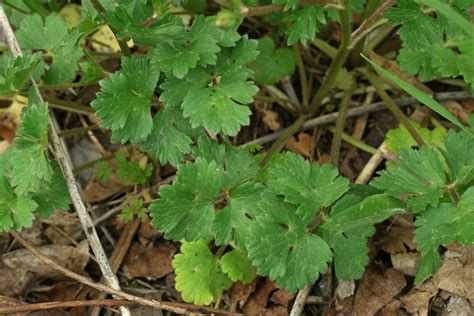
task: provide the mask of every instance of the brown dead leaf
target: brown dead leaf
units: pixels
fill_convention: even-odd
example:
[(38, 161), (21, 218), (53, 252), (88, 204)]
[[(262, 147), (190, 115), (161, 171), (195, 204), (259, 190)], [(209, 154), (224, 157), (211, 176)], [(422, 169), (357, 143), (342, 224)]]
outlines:
[(440, 269), (447, 270), (444, 278), (440, 279), (439, 288), (454, 294), (460, 297), (467, 299), (472, 303), (474, 303), (474, 264), (471, 264), (464, 266), (459, 261), (455, 260), (446, 260)]
[(452, 101), (445, 101), (440, 103), (447, 108), (449, 112), (465, 124), (468, 124), (468, 118), (470, 114), (474, 111), (474, 109), (470, 109), (467, 107), (465, 107), (460, 103), (456, 101), (450, 100)]
[(401, 290), (406, 286), (406, 280), (402, 273), (394, 269), (387, 269), (383, 274), (373, 266), (369, 266), (366, 270), (356, 292), (354, 304), (354, 315), (359, 316), (364, 316), (373, 315), (383, 307), (392, 302), (394, 296), (401, 292)]
[(378, 315), (379, 316), (397, 316), (401, 314), (400, 312), (401, 302), (397, 300), (395, 300), (387, 305), (381, 309)]
[(50, 240), (52, 244), (61, 244), (66, 245), (71, 244), (71, 240), (76, 233), (81, 230), (81, 226), (76, 214), (70, 213), (60, 212), (56, 212), (48, 218), (41, 220), (46, 224), (48, 224), (43, 234)]
[(257, 111), (262, 115), (262, 120), (264, 123), (270, 130), (275, 131), (280, 129), (281, 125), (278, 121), (278, 113), (275, 112), (269, 109), (266, 102), (255, 102), (254, 106)]
[(411, 253), (405, 253), (391, 254), (390, 256), (393, 267), (404, 274), (410, 276), (415, 276), (420, 258), (419, 253), (409, 252)]
[[(50, 279), (59, 280), (68, 279), (64, 275), (58, 272), (42, 262), (42, 261), (25, 249), (20, 249), (2, 255), (0, 263), (0, 295), (11, 296), (21, 295), (28, 285), (42, 279)], [(83, 269), (89, 260), (89, 246), (85, 240), (77, 247), (58, 245), (49, 245), (38, 247), (39, 250), (62, 266), (64, 266), (73, 271), (79, 273), (83, 273)]]
[[(285, 314), (277, 314), (277, 312), (281, 313), (281, 308), (280, 311), (270, 309), (266, 307), (268, 303), (270, 295), (276, 287), (275, 282), (265, 279), (264, 283), (257, 287), (257, 289), (251, 296), (243, 307), (242, 309), (245, 315), (253, 316), (268, 315), (287, 315), (287, 310)], [(276, 314), (273, 314), (270, 313), (273, 312)]]
[(255, 291), (258, 279), (259, 278), (254, 278), (254, 280), (248, 284), (243, 284), (242, 282), (238, 282), (233, 285), (228, 292), (230, 299), (231, 305), (234, 306), (238, 304), (238, 305), (241, 309), (246, 303), (251, 294)]
[(467, 316), (474, 315), (474, 307), (466, 300), (460, 297), (455, 296), (451, 296), (448, 303), (446, 307), (446, 312), (448, 316)]
[(414, 227), (405, 227), (393, 226), (389, 227), (385, 226), (381, 226), (381, 230), (379, 232), (379, 248), (388, 253), (393, 254), (404, 253), (410, 250), (416, 250), (416, 244), (413, 240), (414, 234)]
[(271, 301), (277, 305), (284, 307), (287, 309), (290, 301), (294, 299), (295, 297), (295, 293), (290, 293), (287, 291), (283, 289), (279, 289), (273, 293), (271, 299)]
[(291, 137), (286, 143), (286, 147), (290, 150), (298, 154), (300, 154), (308, 158), (312, 158), (313, 151), (316, 145), (314, 141), (310, 135), (306, 133), (302, 132), (300, 132), (297, 140), (295, 137)]
[(173, 257), (177, 250), (177, 246), (171, 243), (162, 243), (158, 245), (151, 243), (147, 245), (135, 242), (131, 247), (124, 261), (124, 273), (127, 278), (132, 279), (136, 277), (157, 278), (161, 278), (174, 271), (171, 263)]
[(114, 175), (110, 180), (106, 181), (102, 181), (95, 178), (90, 181), (85, 188), (83, 196), (85, 201), (91, 203), (99, 202), (106, 199), (119, 192), (123, 190), (125, 187), (119, 180), (117, 176)]

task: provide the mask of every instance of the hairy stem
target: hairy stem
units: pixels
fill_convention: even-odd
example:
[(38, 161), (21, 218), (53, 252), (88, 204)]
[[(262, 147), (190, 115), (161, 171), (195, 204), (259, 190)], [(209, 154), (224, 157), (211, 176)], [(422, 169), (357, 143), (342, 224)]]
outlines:
[(360, 69), (360, 71), (369, 81), (373, 86), (380, 97), (385, 103), (387, 107), (393, 114), (399, 122), (404, 125), (410, 134), (420, 147), (425, 145), (424, 141), (418, 133), (411, 124), (406, 116), (399, 108), (389, 95), (388, 95), (383, 87), (383, 81), (372, 72), (365, 69)]
[[(342, 132), (341, 135), (341, 139), (346, 142), (357, 148), (370, 154), (375, 154), (377, 150), (377, 149), (361, 141), (346, 133)], [(329, 126), (328, 129), (330, 132), (335, 133), (336, 129), (334, 126)]]

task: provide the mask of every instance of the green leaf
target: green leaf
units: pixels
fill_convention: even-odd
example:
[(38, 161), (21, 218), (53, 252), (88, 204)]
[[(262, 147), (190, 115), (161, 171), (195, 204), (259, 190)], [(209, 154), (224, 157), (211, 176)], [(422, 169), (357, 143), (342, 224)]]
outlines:
[(42, 181), (50, 182), (53, 172), (47, 157), (48, 141), (48, 127), (49, 121), (47, 104), (33, 104), (24, 108), (21, 114), (21, 123), (16, 133), (14, 141), (15, 147), (7, 151), (6, 156), (6, 161), (10, 170), (8, 176), (15, 191), (19, 195), (23, 195), (28, 192), (36, 192), (40, 189), (40, 185)]
[(152, 68), (145, 57), (134, 57), (130, 58), (124, 57), (122, 60), (122, 70), (111, 75), (110, 78), (100, 81), (101, 91), (97, 94), (97, 98), (91, 104), (100, 120), (101, 127), (110, 128), (113, 133), (112, 137), (113, 141), (123, 143), (128, 141), (135, 143), (145, 139), (150, 133), (153, 127), (153, 122), (151, 114), (151, 104), (150, 100), (153, 95), (159, 76), (159, 72)]
[(41, 58), (38, 54), (28, 54), (14, 58), (7, 54), (3, 54), (0, 59), (0, 95), (10, 95), (14, 92), (22, 88), (26, 82), (36, 66), (39, 63)]
[(251, 262), (246, 254), (240, 251), (236, 250), (232, 250), (224, 255), (221, 259), (220, 264), (222, 271), (226, 273), (233, 282), (241, 281), (245, 284), (249, 283), (255, 278), (256, 271)]
[(46, 84), (60, 84), (74, 79), (78, 68), (78, 60), (84, 55), (79, 43), (81, 36), (91, 31), (95, 25), (88, 25), (80, 24), (69, 33), (66, 22), (56, 13), (52, 13), (45, 18), (44, 22), (40, 16), (36, 14), (25, 17), (22, 22), (17, 34), (18, 41), (23, 49), (45, 50), (49, 52), (53, 59), (50, 69), (48, 70), (44, 79)]
[(474, 133), (473, 133), (467, 128), (455, 117), (450, 112), (431, 97), (426, 94), (422, 91), (413, 86), (384, 69), (372, 61), (367, 58), (368, 57), (363, 56), (375, 69), (406, 92), (417, 99), (419, 101), (427, 106), (434, 111), (462, 129), (465, 133), (474, 137)]
[(18, 196), (13, 190), (5, 174), (4, 165), (4, 157), (0, 157), (0, 231), (6, 232), (12, 229), (20, 230), (25, 227), (30, 227), (34, 219), (34, 212), (37, 206), (35, 202), (27, 197), (23, 196)]
[(116, 159), (119, 166), (118, 176), (121, 181), (131, 185), (138, 184), (144, 184), (151, 175), (153, 170), (153, 166), (149, 163), (142, 167), (138, 160), (131, 158), (130, 161), (127, 159), (127, 155), (123, 152), (118, 152), (116, 155)]
[(291, 153), (286, 153), (279, 161), (269, 167), (270, 179), (267, 185), (278, 194), (284, 196), (285, 201), (297, 206), (296, 214), (301, 217), (304, 224), (307, 225), (314, 217), (319, 212), (322, 207), (328, 207), (346, 192), (349, 188), (349, 181), (345, 178), (339, 177), (336, 169), (328, 164), (321, 166), (315, 163), (311, 164), (302, 157)]
[(291, 76), (295, 69), (295, 57), (293, 51), (289, 48), (279, 48), (275, 49), (275, 44), (271, 38), (271, 37), (266, 36), (259, 39), (257, 48), (259, 52), (259, 54), (253, 65), (253, 69), (255, 70), (255, 80), (257, 83), (272, 84), (276, 83), (285, 76)]
[(460, 14), (455, 10), (449, 6), (449, 5), (438, 0), (421, 0), (420, 2), (430, 7), (435, 9), (438, 13), (444, 15), (448, 19), (454, 23), (455, 23), (465, 31), (469, 36), (474, 37), (474, 30), (473, 25)]
[[(400, 124), (398, 128), (389, 130), (386, 136), (386, 140), (385, 141), (388, 149), (393, 152), (397, 153), (403, 148), (409, 148), (418, 147), (416, 142), (403, 124)], [(410, 123), (420, 136), (427, 145), (439, 145), (443, 144), (443, 140), (447, 133), (443, 127), (437, 127), (433, 130), (430, 130), (421, 126), (418, 122), (410, 121)]]
[(379, 189), (384, 190), (389, 194), (393, 196), (398, 196), (405, 193), (408, 197), (407, 206), (411, 208), (416, 212), (423, 211), (428, 205), (437, 206), (441, 197), (443, 196), (443, 187), (446, 182), (446, 178), (442, 163), (441, 163), (439, 154), (435, 149), (423, 147), (421, 150), (403, 149), (400, 152), (400, 158), (395, 166), (379, 172), (379, 176), (372, 181), (371, 185)]
[(111, 165), (106, 161), (98, 161), (95, 165), (95, 173), (94, 175), (99, 179), (103, 181), (107, 181), (108, 180), (112, 177), (113, 173), (113, 169)]
[(444, 144), (445, 149), (440, 149), (444, 157), (449, 170), (451, 184), (456, 188), (460, 188), (471, 185), (474, 180), (474, 138), (464, 134), (455, 132), (451, 130), (445, 139)]
[(263, 194), (259, 206), (260, 212), (252, 228), (252, 237), (248, 249), (249, 255), (261, 276), (268, 276), (272, 279), (277, 281), (278, 286), (283, 287), (292, 292), (298, 289), (302, 289), (305, 285), (314, 283), (318, 278), (320, 273), (324, 273), (327, 269), (327, 263), (331, 260), (332, 254), (328, 244), (318, 236), (307, 232), (305, 224), (297, 214), (295, 208), (288, 204), (283, 203), (279, 198), (271, 194)]
[(173, 184), (160, 187), (160, 198), (153, 203), (150, 208), (151, 215), (153, 219), (152, 224), (165, 233), (166, 238), (177, 240), (185, 239), (187, 241), (194, 241), (200, 239), (206, 239), (212, 237), (211, 224), (214, 217), (214, 212), (213, 203), (220, 193), (223, 181), (223, 175), (214, 161), (209, 162), (199, 157), (194, 163), (188, 163), (178, 166), (177, 177)]
[(52, 50), (61, 43), (62, 39), (68, 32), (67, 23), (58, 14), (54, 13), (48, 15), (44, 21), (40, 15), (36, 14), (27, 16), (22, 20), (19, 31), (15, 32), (20, 45), (23, 49), (44, 50)]
[(64, 211), (68, 210), (71, 203), (71, 199), (68, 190), (67, 186), (64, 180), (63, 175), (58, 165), (55, 161), (51, 161), (53, 173), (51, 181), (47, 183), (43, 183), (42, 189), (38, 192), (33, 194), (32, 198), (38, 206), (37, 210), (41, 215), (42, 217), (46, 218), (53, 214), (55, 210), (59, 210)]
[(184, 117), (189, 119), (193, 127), (202, 126), (208, 128), (215, 133), (222, 133), (226, 135), (237, 135), (242, 125), (248, 125), (251, 112), (245, 104), (252, 102), (252, 96), (258, 91), (257, 87), (247, 80), (252, 76), (252, 71), (244, 66), (253, 61), (257, 55), (256, 46), (256, 41), (249, 40), (245, 37), (239, 41), (235, 47), (223, 49), (219, 55), (216, 65), (206, 69), (198, 67), (193, 69), (182, 79), (170, 77), (160, 86), (164, 91), (160, 97), (160, 101), (173, 105), (180, 105), (183, 110)]
[(385, 195), (374, 195), (362, 200), (352, 195), (348, 195), (342, 199), (334, 206), (328, 219), (323, 222), (318, 229), (322, 236), (330, 245), (333, 250), (336, 274), (337, 278), (344, 280), (362, 278), (365, 266), (369, 263), (367, 239), (375, 233), (374, 225), (383, 221), (393, 215), (404, 212), (401, 202), (395, 199)]
[(177, 254), (173, 260), (172, 264), (175, 270), (176, 276), (176, 289), (181, 292), (182, 297), (185, 302), (193, 303), (199, 305), (207, 305), (218, 299), (224, 290), (228, 289), (232, 285), (232, 281), (226, 274), (222, 272), (218, 261), (209, 249), (206, 242), (200, 240), (188, 243), (183, 243), (181, 247), (181, 253)]
[(299, 41), (305, 44), (314, 38), (319, 27), (317, 26), (326, 24), (326, 19), (323, 8), (323, 5), (306, 5), (302, 8), (294, 11), (285, 19), (290, 25), (287, 32), (288, 38), (287, 45), (293, 45)]
[[(422, 257), (429, 256), (425, 260), (431, 264), (426, 264), (423, 269), (419, 269), (416, 281), (419, 283), (435, 272), (439, 265), (435, 262), (439, 261), (438, 246), (445, 245), (455, 242), (465, 245), (474, 243), (474, 187), (471, 186), (462, 196), (458, 204), (448, 203), (442, 203), (435, 207), (428, 208), (422, 215), (418, 217), (415, 223), (417, 227), (415, 234), (415, 239)], [(430, 271), (426, 266), (432, 267)]]
[(210, 23), (206, 22), (204, 16), (198, 16), (194, 21), (188, 33), (184, 31), (172, 41), (164, 41), (154, 47), (150, 53), (151, 61), (158, 66), (158, 68), (171, 73), (178, 78), (182, 78), (188, 73), (189, 69), (195, 68), (199, 63), (210, 64), (215, 64), (217, 56), (215, 55), (221, 50), (217, 44), (218, 40), (217, 27)]
[(153, 156), (157, 157), (162, 164), (170, 163), (171, 165), (176, 166), (184, 161), (184, 155), (191, 153), (191, 144), (196, 135), (203, 133), (202, 129), (193, 129), (187, 119), (183, 118), (182, 112), (178, 107), (172, 106), (165, 106), (155, 117), (153, 121), (153, 129), (149, 136), (141, 143), (141, 149), (145, 151), (150, 152)]
[(256, 206), (261, 199), (261, 195), (265, 189), (262, 184), (254, 183), (246, 183), (239, 186), (231, 192), (226, 205), (222, 210), (218, 211), (212, 225), (212, 229), (215, 234), (215, 241), (218, 246), (228, 242), (232, 239), (239, 248), (246, 249), (246, 245), (250, 242), (252, 237), (251, 228), (259, 212)]

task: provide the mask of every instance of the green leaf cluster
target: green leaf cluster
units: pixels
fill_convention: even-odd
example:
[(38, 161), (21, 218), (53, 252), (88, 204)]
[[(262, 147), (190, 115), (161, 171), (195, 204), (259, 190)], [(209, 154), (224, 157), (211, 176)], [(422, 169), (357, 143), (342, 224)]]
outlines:
[(0, 156), (0, 231), (7, 231), (11, 229), (20, 230), (25, 227), (31, 227), (36, 212), (45, 217), (52, 214), (55, 209), (66, 210), (71, 202), (61, 171), (55, 162), (49, 160), (47, 155), (48, 143), (48, 125), (49, 121), (47, 104), (32, 104), (24, 108), (21, 115), (21, 123), (17, 131), (14, 141), (14, 147), (8, 149), (4, 155)]
[(0, 56), (0, 96), (6, 96), (10, 95), (19, 90), (23, 87), (31, 74), (40, 61), (40, 56), (37, 54), (28, 54), (14, 58), (8, 54), (4, 54)]
[[(463, 25), (469, 25), (469, 8), (473, 5), (473, 1), (425, 1), (426, 5), (440, 8), (435, 3), (449, 3), (452, 7), (446, 7), (442, 6), (443, 10), (437, 10), (435, 15), (425, 13), (421, 4), (410, 0), (397, 0), (397, 6), (388, 10), (385, 15), (393, 25), (400, 25), (399, 32), (403, 47), (400, 51), (397, 58), (400, 64), (401, 70), (411, 75), (418, 75), (421, 80), (428, 80), (439, 77), (455, 77), (462, 76), (472, 89), (474, 80), (474, 54), (472, 48), (474, 41), (473, 32), (467, 33)], [(454, 11), (457, 19), (447, 15)]]
[(436, 271), (440, 264), (438, 247), (442, 245), (457, 241), (463, 244), (474, 243), (474, 238), (471, 238), (473, 203), (472, 189), (474, 182), (474, 139), (466, 134), (450, 131), (445, 138), (443, 147), (424, 147), (419, 150), (411, 149), (401, 149), (400, 154), (400, 159), (394, 167), (380, 172), (380, 176), (371, 181), (371, 185), (386, 192), (395, 197), (406, 199), (406, 205), (413, 211), (420, 214), (416, 222), (418, 227), (415, 233), (415, 238), (422, 256), (416, 279), (417, 284), (422, 282)]
[(44, 77), (44, 82), (48, 84), (59, 84), (70, 81), (74, 79), (78, 70), (79, 60), (84, 54), (79, 42), (82, 37), (93, 30), (96, 25), (87, 19), (69, 31), (65, 20), (55, 13), (52, 13), (44, 19), (38, 14), (28, 15), (22, 19), (19, 30), (15, 33), (22, 49), (26, 49), (46, 51), (48, 56), (52, 57), (52, 63)]
[[(165, 238), (193, 243), (212, 240), (218, 246), (230, 245), (250, 261), (260, 275), (276, 280), (278, 285), (292, 291), (303, 288), (307, 284), (316, 281), (320, 273), (324, 273), (333, 257), (340, 262), (335, 271), (339, 278), (359, 278), (368, 260), (366, 240), (375, 232), (373, 225), (397, 213), (403, 212), (401, 202), (386, 195), (377, 195), (363, 200), (352, 195), (345, 197), (349, 189), (349, 181), (339, 176), (334, 168), (329, 165), (311, 164), (303, 158), (289, 153), (282, 155), (269, 166), (268, 179), (264, 182), (257, 181), (259, 168), (247, 150), (229, 147), (201, 137), (192, 154), (196, 160), (179, 165), (175, 183), (160, 187), (160, 197), (149, 207), (153, 225), (165, 233)], [(180, 286), (183, 291), (197, 286), (194, 282), (204, 282), (209, 289), (208, 300), (218, 297), (212, 293), (213, 285), (203, 276), (194, 275), (195, 280), (188, 273)], [(343, 265), (349, 245), (357, 245), (350, 254), (357, 259), (358, 265)], [(189, 300), (202, 299), (195, 293), (187, 296)], [(208, 257), (213, 253), (205, 246)], [(195, 272), (196, 266), (189, 269)], [(235, 277), (229, 276), (234, 282)], [(176, 271), (179, 279), (180, 272)]]

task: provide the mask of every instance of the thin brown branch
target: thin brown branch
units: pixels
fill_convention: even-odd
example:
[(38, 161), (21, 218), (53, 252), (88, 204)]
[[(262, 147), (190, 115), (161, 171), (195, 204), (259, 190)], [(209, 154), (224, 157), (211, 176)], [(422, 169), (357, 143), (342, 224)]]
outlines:
[(364, 34), (373, 24), (386, 10), (393, 6), (396, 2), (396, 0), (387, 0), (378, 8), (353, 32), (351, 36), (352, 38), (352, 45), (356, 44), (363, 36)]
[[(254, 7), (250, 7), (242, 6), (241, 8), (241, 12), (244, 17), (248, 17), (252, 16), (263, 15), (275, 12), (280, 11), (284, 8), (284, 5), (278, 4), (272, 4), (268, 5)], [(299, 5), (321, 4), (326, 4), (330, 2), (327, 0), (301, 0)]]
[(56, 301), (36, 303), (32, 304), (28, 304), (9, 306), (0, 306), (0, 314), (7, 314), (22, 313), (34, 311), (62, 308), (86, 307), (89, 306), (116, 306), (135, 305), (139, 305), (136, 303), (131, 301), (125, 300), (113, 300), (109, 299), (107, 300), (88, 300), (66, 301)]
[[(334, 123), (339, 115), (339, 112), (332, 113), (308, 120), (304, 123), (299, 131), (307, 130), (319, 126)], [(365, 106), (361, 106), (347, 110), (347, 118), (386, 109), (385, 102), (377, 102)], [(470, 94), (464, 91), (458, 92), (447, 92), (434, 94), (434, 98), (438, 101), (459, 100), (464, 100), (470, 98)], [(266, 135), (248, 142), (241, 146), (245, 146), (255, 144), (259, 144), (261, 145), (269, 143), (276, 140), (280, 135), (284, 133), (286, 129), (282, 129), (274, 133)], [(415, 104), (418, 102), (415, 98), (404, 98), (400, 99), (394, 100), (398, 107), (403, 107)]]
[(240, 315), (242, 314), (229, 312), (224, 310), (182, 303), (162, 302), (157, 301), (140, 297), (117, 290), (94, 281), (88, 278), (74, 272), (60, 265), (37, 249), (20, 235), (18, 232), (12, 231), (9, 233), (23, 246), (42, 261), (50, 267), (76, 281), (95, 289), (135, 303), (140, 305), (147, 306), (160, 310), (165, 310), (180, 314), (188, 314), (190, 311), (202, 313), (216, 313), (222, 315)]

